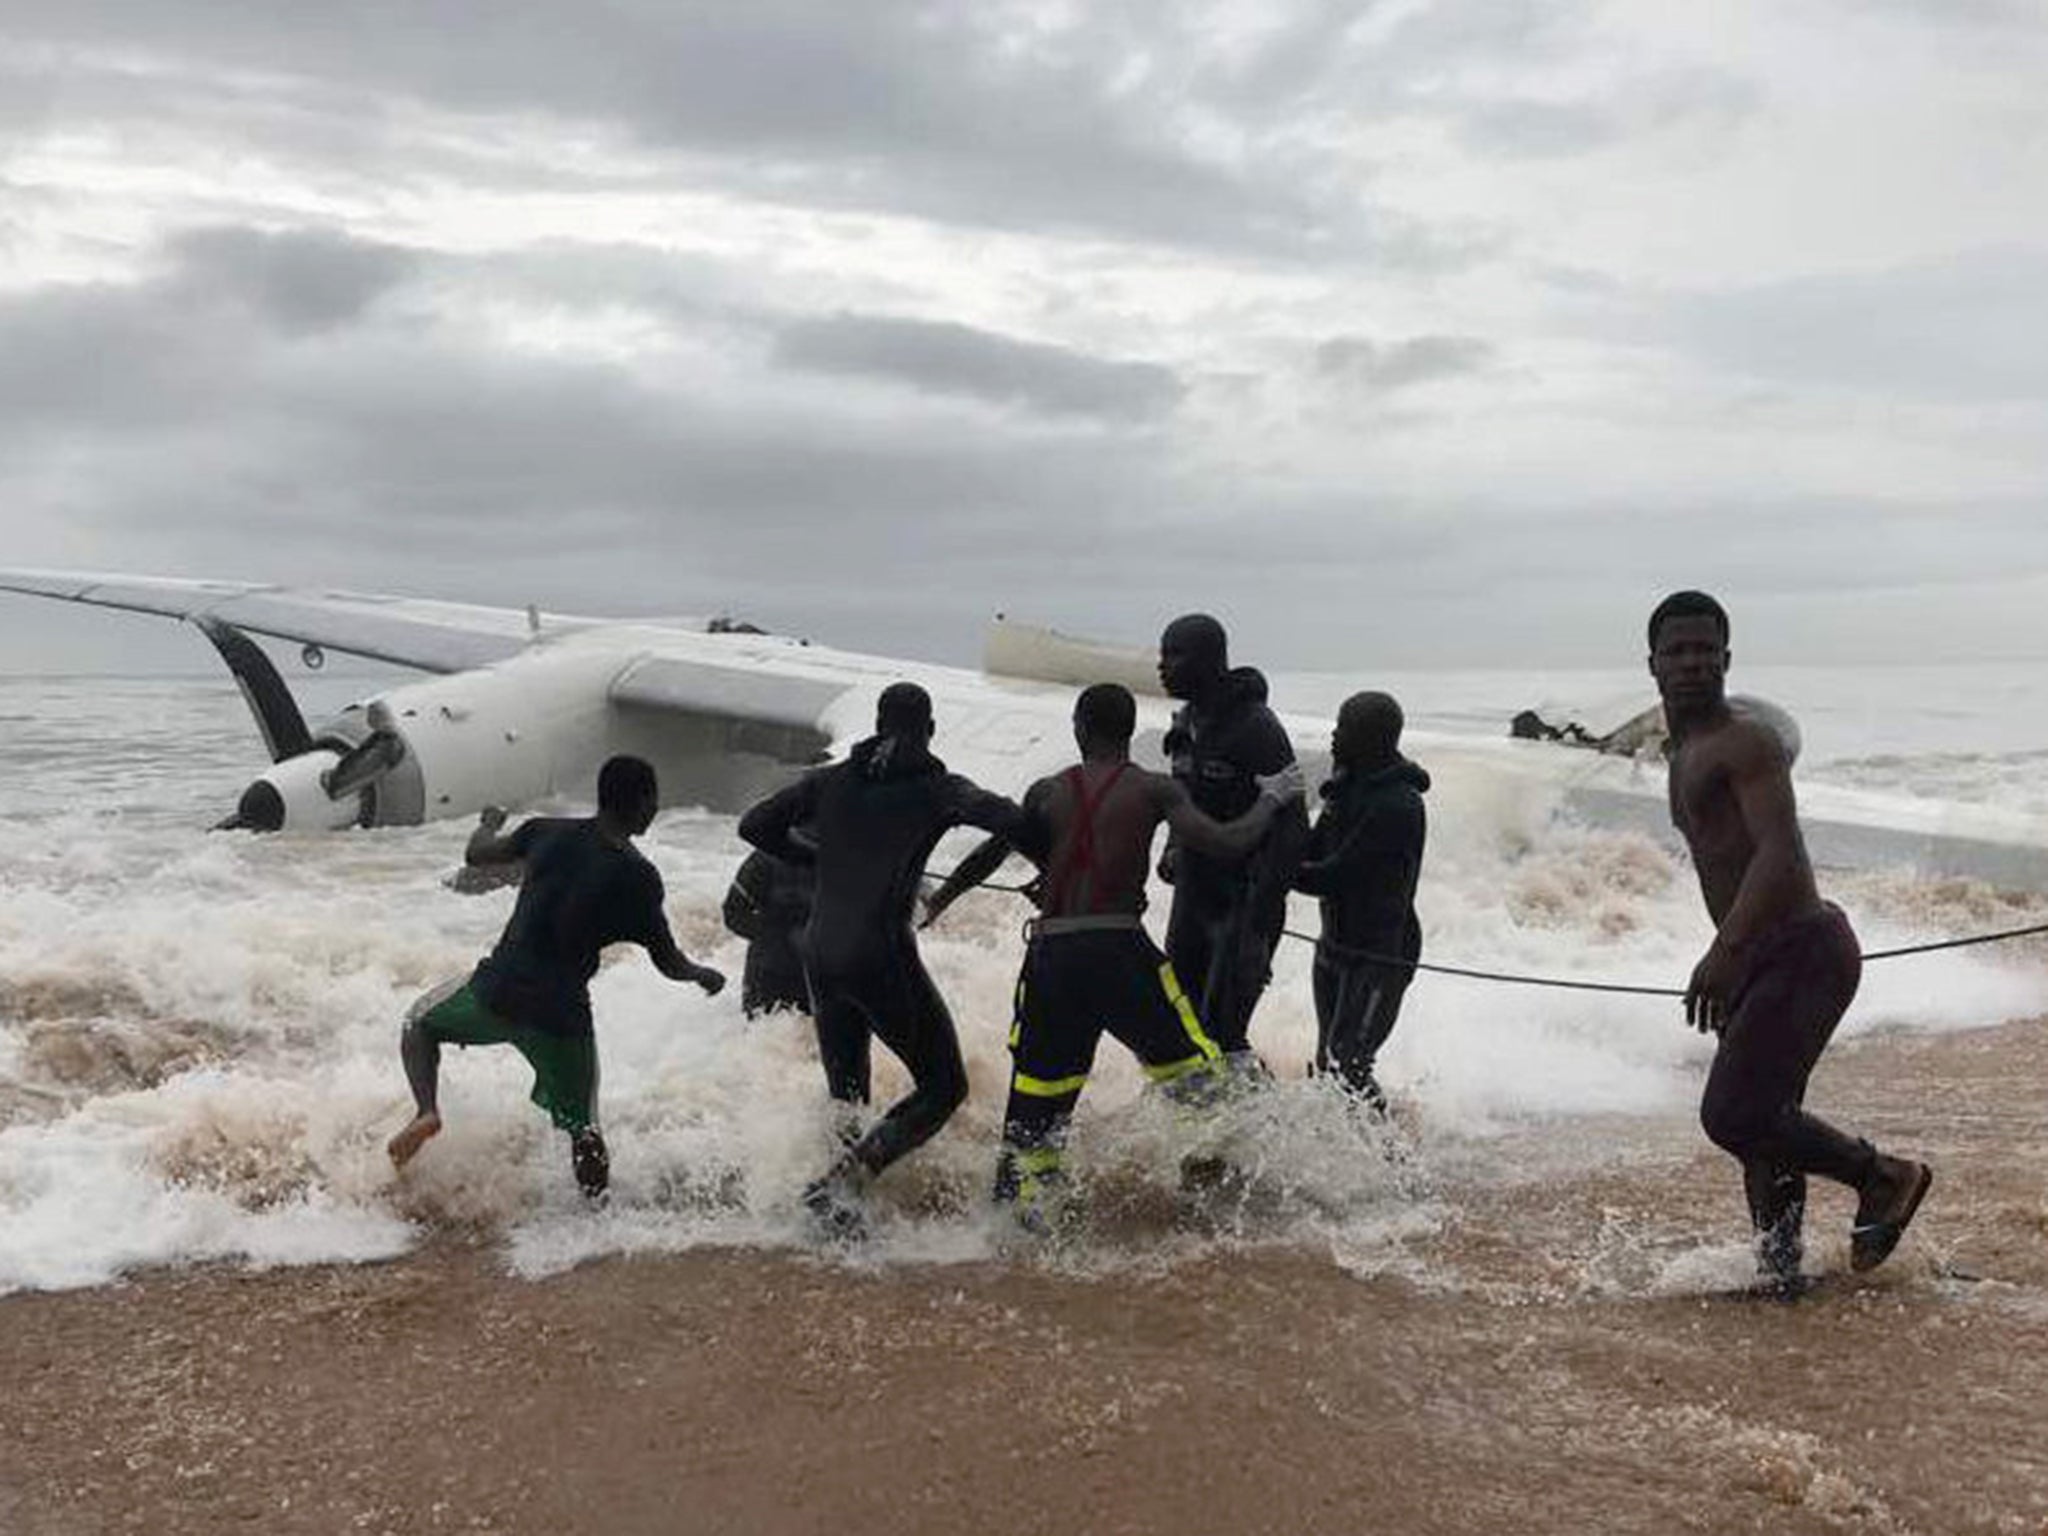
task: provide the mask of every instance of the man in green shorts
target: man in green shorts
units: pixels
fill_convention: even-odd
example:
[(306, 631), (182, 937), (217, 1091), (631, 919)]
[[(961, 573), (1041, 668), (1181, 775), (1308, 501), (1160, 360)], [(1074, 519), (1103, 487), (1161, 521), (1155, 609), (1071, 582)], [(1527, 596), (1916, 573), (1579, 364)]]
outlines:
[(721, 972), (691, 962), (676, 946), (663, 910), (663, 882), (653, 865), (630, 844), (651, 822), (658, 807), (655, 771), (642, 759), (617, 755), (603, 764), (598, 783), (599, 813), (588, 819), (533, 818), (503, 837), (504, 811), (486, 807), (464, 853), (470, 867), (524, 863), (525, 873), (515, 908), (495, 949), (466, 980), (446, 983), (419, 1000), (409, 1012), (401, 1036), (401, 1055), (416, 1104), (416, 1117), (387, 1144), (393, 1164), (402, 1168), (441, 1127), (437, 1093), (441, 1045), (509, 1044), (517, 1048), (536, 1071), (532, 1098), (571, 1139), (572, 1166), (583, 1193), (597, 1199), (609, 1187), (608, 1151), (596, 1124), (597, 1058), (588, 992), (603, 947), (616, 942), (639, 943), (662, 974), (715, 995), (725, 984)]

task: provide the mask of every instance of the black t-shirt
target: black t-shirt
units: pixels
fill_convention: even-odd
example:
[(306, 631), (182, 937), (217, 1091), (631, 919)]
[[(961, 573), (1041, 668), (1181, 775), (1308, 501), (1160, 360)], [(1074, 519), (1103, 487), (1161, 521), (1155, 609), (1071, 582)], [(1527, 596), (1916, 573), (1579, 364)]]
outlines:
[(666, 928), (663, 882), (652, 864), (636, 850), (607, 841), (593, 819), (536, 818), (523, 824), (511, 836), (510, 845), (527, 867), (515, 908), (495, 949), (476, 969), (471, 982), (481, 1003), (509, 1022), (557, 1035), (583, 1035), (593, 1030), (587, 984), (597, 969), (600, 952), (611, 943), (632, 942), (651, 949)]

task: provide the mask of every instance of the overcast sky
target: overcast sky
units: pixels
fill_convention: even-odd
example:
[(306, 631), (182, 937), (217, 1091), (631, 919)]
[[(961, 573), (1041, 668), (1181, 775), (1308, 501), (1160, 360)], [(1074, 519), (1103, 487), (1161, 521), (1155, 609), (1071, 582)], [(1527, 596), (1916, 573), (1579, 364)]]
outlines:
[[(0, 47), (0, 563), (317, 583), (582, 612), (730, 612), (848, 646), (968, 660), (993, 610), (1128, 641), (1188, 607), (1221, 613), (1242, 659), (1298, 667), (1631, 663), (1649, 603), (1679, 584), (1720, 591), (1751, 661), (2048, 656), (2048, 7), (2035, 0), (1063, 0), (733, 0), (372, 0), (323, 6), (199, 0), (5, 0)], [(0, 670), (207, 659), (205, 644), (135, 622), (0, 598)]]

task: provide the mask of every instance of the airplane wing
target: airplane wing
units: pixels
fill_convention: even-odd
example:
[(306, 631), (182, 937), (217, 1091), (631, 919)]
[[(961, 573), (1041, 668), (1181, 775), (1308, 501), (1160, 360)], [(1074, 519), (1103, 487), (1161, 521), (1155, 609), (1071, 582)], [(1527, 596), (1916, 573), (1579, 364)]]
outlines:
[[(518, 610), (317, 588), (295, 588), (268, 584), (105, 575), (92, 573), (0, 568), (0, 590), (187, 620), (206, 628), (205, 620), (247, 632), (439, 673), (454, 673), (505, 659), (524, 649), (537, 633), (531, 616)], [(549, 634), (587, 627), (593, 620), (550, 615), (540, 628)]]

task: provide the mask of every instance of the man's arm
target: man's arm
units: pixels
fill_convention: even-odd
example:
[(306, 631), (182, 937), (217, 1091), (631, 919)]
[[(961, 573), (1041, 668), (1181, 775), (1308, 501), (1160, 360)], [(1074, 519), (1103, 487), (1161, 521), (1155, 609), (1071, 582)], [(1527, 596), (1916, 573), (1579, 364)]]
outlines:
[(1780, 915), (1801, 905), (1812, 876), (1798, 827), (1796, 805), (1788, 763), (1774, 734), (1745, 722), (1737, 726), (1728, 761), (1729, 782), (1753, 850), (1734, 901), (1720, 922), (1716, 942), (1733, 952), (1756, 940)]
[(672, 980), (697, 984), (709, 995), (716, 995), (725, 985), (725, 976), (716, 969), (694, 963), (677, 946), (664, 909), (664, 890), (659, 876), (650, 866), (643, 872), (647, 877), (639, 898), (644, 904), (638, 939), (659, 971)]
[(795, 828), (812, 817), (822, 770), (808, 774), (751, 808), (740, 820), (738, 831), (743, 840), (771, 856), (796, 865), (810, 865), (816, 862), (816, 848), (811, 842), (794, 836)]
[(1204, 854), (1233, 863), (1249, 855), (1264, 838), (1279, 810), (1302, 792), (1298, 772), (1283, 784), (1284, 769), (1270, 788), (1262, 779), (1260, 797), (1246, 813), (1226, 823), (1216, 821), (1196, 807), (1182, 783), (1162, 775), (1153, 775), (1151, 782), (1156, 808), (1173, 836)]
[[(1277, 813), (1266, 837), (1260, 840), (1247, 858), (1249, 910), (1261, 910), (1275, 899), (1283, 903), (1311, 831), (1305, 810), (1298, 799)], [(1269, 707), (1261, 707), (1241, 757), (1245, 767), (1254, 774), (1267, 777), (1297, 764), (1292, 742)]]
[(1293, 889), (1306, 895), (1325, 896), (1355, 885), (1370, 870), (1384, 883), (1399, 886), (1411, 898), (1419, 869), (1424, 823), (1420, 804), (1383, 805), (1360, 816), (1336, 848), (1300, 864), (1293, 879)]
[(529, 819), (509, 835), (499, 835), (507, 819), (507, 812), (501, 807), (493, 805), (484, 807), (465, 848), (464, 857), (465, 864), (478, 867), (516, 863), (526, 856), (536, 822)]
[(738, 937), (751, 941), (761, 937), (766, 928), (767, 886), (774, 876), (770, 856), (757, 850), (750, 852), (736, 873), (722, 903), (722, 919), (727, 929)]
[[(929, 927), (966, 891), (978, 886), (994, 874), (1015, 847), (1010, 836), (996, 831), (962, 859), (951, 874), (926, 898), (919, 928)], [(1023, 826), (1015, 830), (1029, 834), (1022, 839), (1028, 846), (1018, 850), (1042, 865), (1047, 842), (1045, 808), (1051, 781), (1041, 779), (1028, 790), (1022, 808)]]
[(1798, 827), (1796, 805), (1788, 763), (1777, 737), (1762, 727), (1739, 721), (1730, 730), (1726, 767), (1728, 791), (1734, 799), (1752, 850), (1734, 899), (1721, 919), (1714, 939), (1692, 974), (1685, 1001), (1687, 1020), (1702, 1031), (1721, 1028), (1739, 974), (1739, 954), (1784, 913), (1801, 905), (1811, 885), (1811, 872)]

